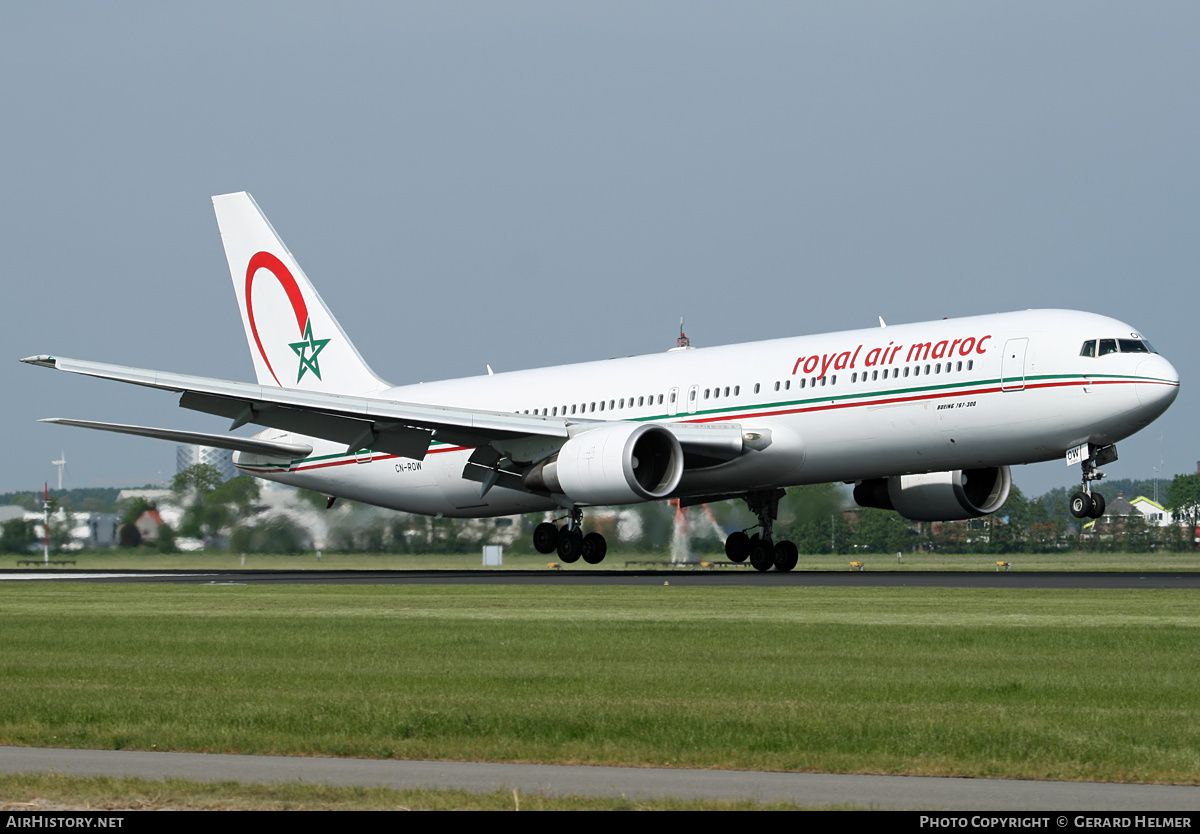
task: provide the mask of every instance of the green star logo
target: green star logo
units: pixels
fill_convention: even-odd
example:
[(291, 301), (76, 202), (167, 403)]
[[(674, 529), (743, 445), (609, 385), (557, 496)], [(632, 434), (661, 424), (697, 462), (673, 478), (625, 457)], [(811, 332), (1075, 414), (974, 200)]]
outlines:
[(331, 339), (312, 339), (311, 320), (307, 324), (303, 335), (304, 341), (288, 344), (299, 358), (299, 363), (297, 383), (303, 378), (306, 372), (311, 371), (320, 381), (321, 377), (318, 361), (318, 355)]

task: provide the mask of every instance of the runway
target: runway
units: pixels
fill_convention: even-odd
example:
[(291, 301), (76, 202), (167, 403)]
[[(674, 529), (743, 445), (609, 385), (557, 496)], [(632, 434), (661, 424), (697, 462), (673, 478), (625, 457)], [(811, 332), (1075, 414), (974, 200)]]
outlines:
[[(0, 771), (125, 776), (155, 779), (176, 777), (199, 781), (281, 782), (300, 781), (330, 784), (457, 789), (479, 792), (517, 789), (522, 793), (641, 798), (667, 797), (792, 802), (811, 807), (849, 806), (886, 809), (956, 810), (1188, 811), (1200, 807), (1200, 787), (919, 777), (484, 763), (434, 762), (22, 748), (0, 748)], [(439, 571), (85, 570), (44, 570), (0, 570), (0, 582), (170, 583), (208, 585), (273, 584), (629, 586), (670, 584), (679, 587), (894, 587), (1005, 589), (1200, 589), (1200, 572), (1049, 572), (801, 571), (777, 573), (664, 570), (443, 570)]]
[(738, 771), (323, 758), (0, 747), (0, 772), (50, 772), (81, 776), (137, 777), (147, 779), (180, 778), (201, 782), (232, 781), (247, 783), (309, 782), (341, 786), (382, 786), (394, 788), (460, 789), (475, 792), (517, 789), (522, 794), (595, 796), (641, 799), (669, 797), (724, 800), (787, 801), (814, 808), (847, 806), (875, 809), (968, 811), (1193, 811), (1200, 806), (1200, 787), (1096, 783)]
[(418, 571), (230, 570), (112, 570), (47, 570), (0, 570), (0, 581), (42, 581), (211, 584), (370, 584), (629, 586), (670, 584), (685, 587), (894, 587), (1022, 589), (1200, 589), (1200, 572), (1080, 572), (904, 571), (796, 571), (785, 573), (746, 571), (733, 572), (692, 570), (422, 570)]

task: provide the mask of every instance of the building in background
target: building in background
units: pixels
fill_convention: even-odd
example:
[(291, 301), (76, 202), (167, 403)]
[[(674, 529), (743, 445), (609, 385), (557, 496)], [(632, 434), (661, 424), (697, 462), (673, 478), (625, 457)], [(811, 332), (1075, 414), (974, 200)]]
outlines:
[(209, 464), (216, 468), (224, 481), (239, 475), (232, 459), (233, 454), (231, 450), (193, 444), (178, 444), (177, 449), (177, 474), (197, 464)]

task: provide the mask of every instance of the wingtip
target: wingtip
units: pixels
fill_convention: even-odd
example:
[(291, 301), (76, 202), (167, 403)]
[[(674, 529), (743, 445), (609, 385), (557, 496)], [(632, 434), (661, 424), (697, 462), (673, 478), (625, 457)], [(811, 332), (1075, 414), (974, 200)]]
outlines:
[(56, 368), (56, 358), (50, 355), (36, 355), (20, 359), (19, 362), (51, 368)]

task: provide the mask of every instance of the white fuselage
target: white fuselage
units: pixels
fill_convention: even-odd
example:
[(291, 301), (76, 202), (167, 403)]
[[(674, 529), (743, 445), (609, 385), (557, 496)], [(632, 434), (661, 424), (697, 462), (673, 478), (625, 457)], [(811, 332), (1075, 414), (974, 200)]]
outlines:
[[(1164, 412), (1178, 393), (1178, 374), (1165, 358), (1150, 352), (1115, 351), (1103, 356), (1080, 355), (1088, 340), (1142, 340), (1128, 324), (1103, 316), (1064, 310), (1034, 310), (697, 349), (389, 388), (377, 396), (397, 402), (544, 416), (562, 422), (637, 421), (735, 424), (769, 438), (769, 445), (725, 463), (685, 471), (676, 495), (723, 495), (773, 487), (1028, 463), (1056, 458), (1083, 442), (1104, 446), (1133, 434)], [(239, 453), (237, 463), (243, 470), (265, 478), (394, 509), (427, 514), (481, 517), (550, 509), (558, 505), (539, 495), (496, 486), (481, 497), (480, 484), (461, 477), (471, 450), (435, 441), (423, 462), (377, 452), (346, 453), (345, 446), (270, 429), (259, 437), (309, 443), (314, 451), (307, 458), (284, 462)]]

